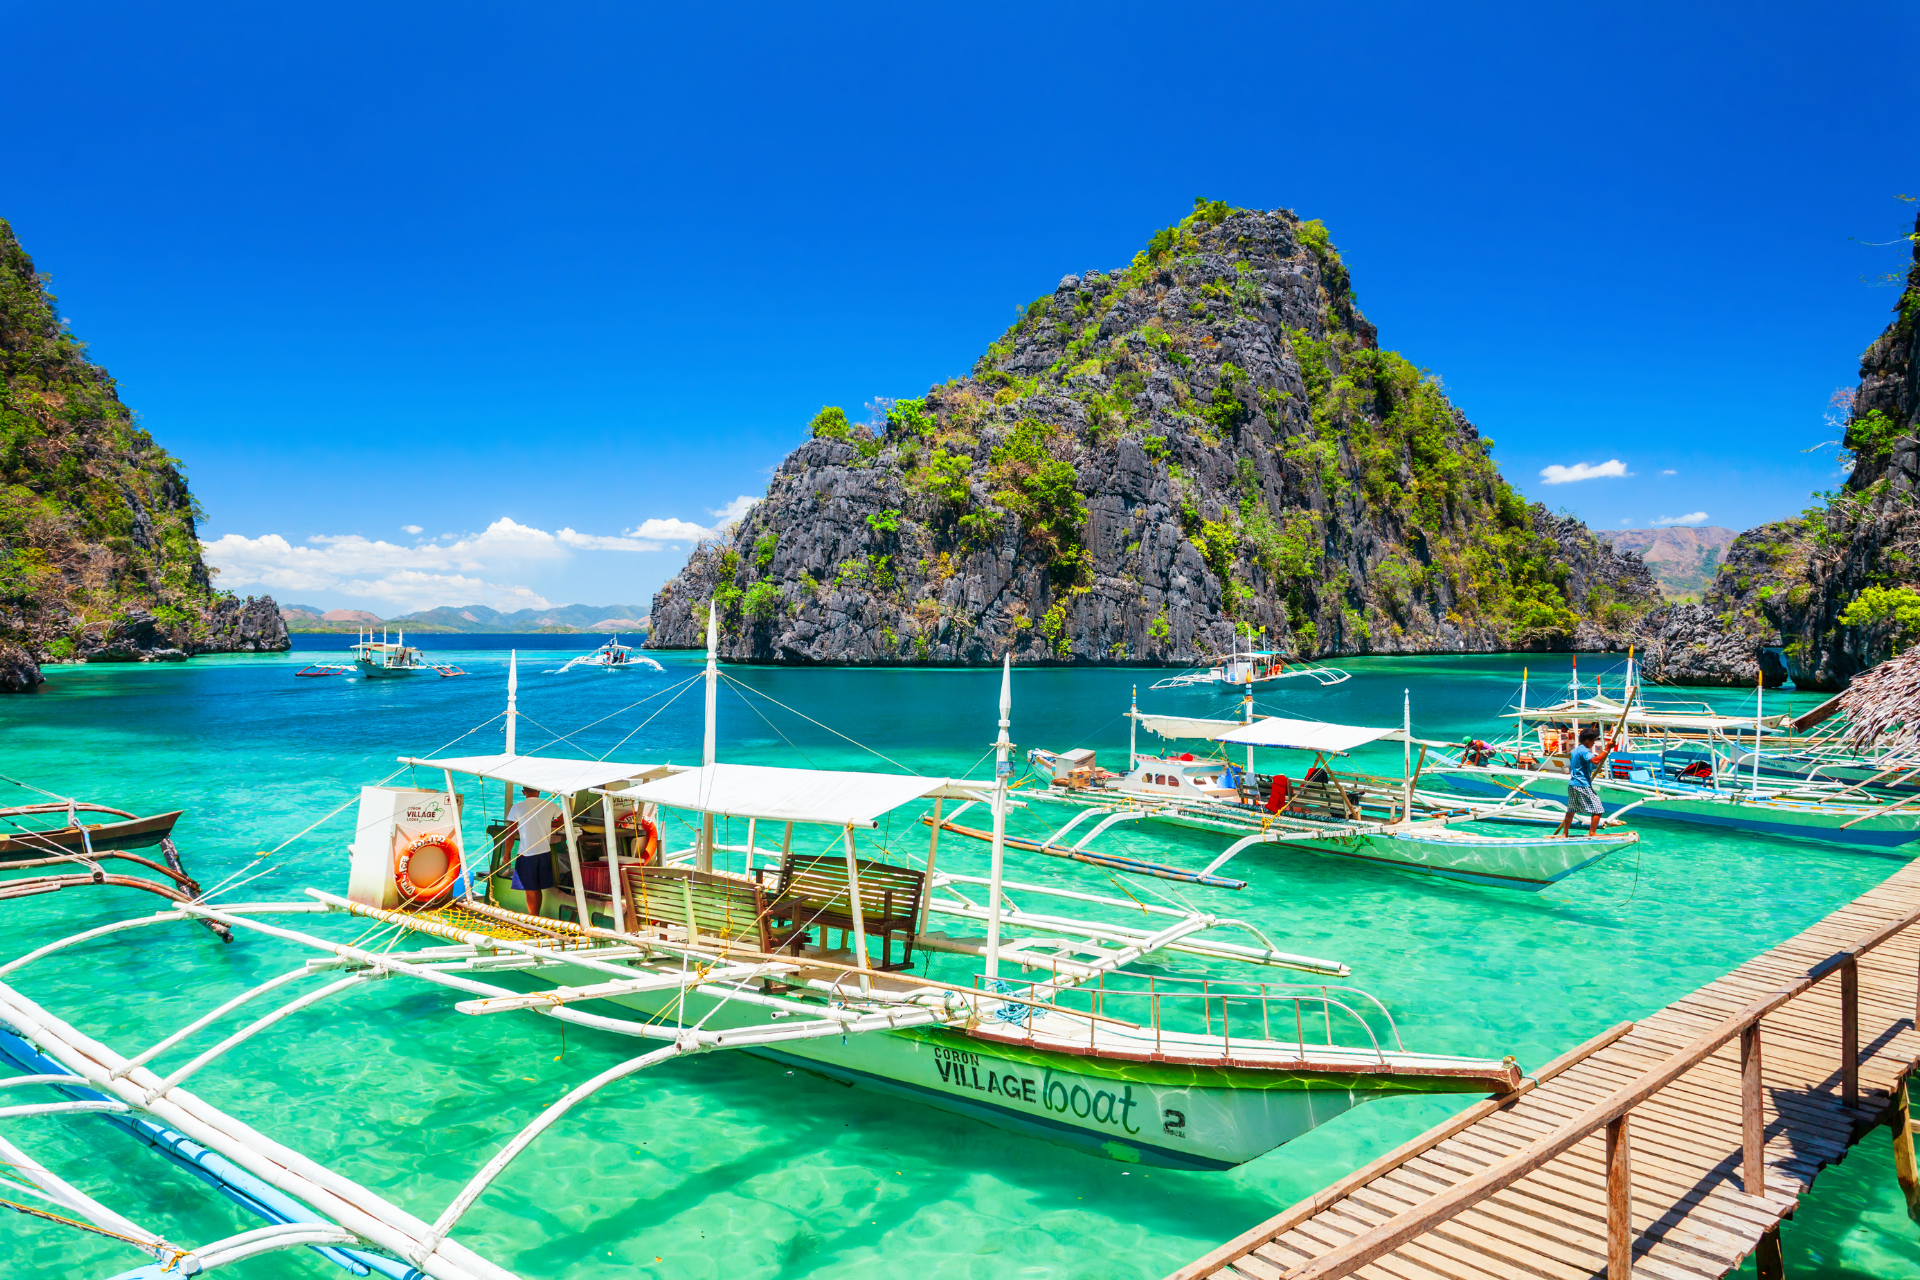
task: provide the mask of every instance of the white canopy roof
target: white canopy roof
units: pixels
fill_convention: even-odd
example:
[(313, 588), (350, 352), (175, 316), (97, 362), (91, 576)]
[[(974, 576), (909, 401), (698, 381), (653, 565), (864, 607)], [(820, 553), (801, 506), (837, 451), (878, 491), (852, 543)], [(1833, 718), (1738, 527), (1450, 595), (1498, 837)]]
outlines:
[(1267, 717), (1216, 735), (1217, 742), (1344, 754), (1360, 745), (1389, 737), (1399, 738), (1400, 730), (1392, 728), (1367, 728), (1277, 717)]
[(683, 810), (762, 820), (874, 827), (879, 816), (908, 803), (938, 795), (955, 794), (948, 779), (877, 773), (820, 770), (716, 763), (648, 782), (623, 793), (624, 798)]
[(1215, 739), (1222, 733), (1244, 727), (1245, 722), (1235, 719), (1215, 719), (1147, 714), (1129, 712), (1149, 731), (1168, 738)]
[(569, 793), (608, 787), (620, 782), (648, 780), (683, 771), (687, 766), (627, 763), (534, 756), (497, 754), (484, 756), (428, 759), (402, 758), (401, 763), (500, 780), (546, 792)]

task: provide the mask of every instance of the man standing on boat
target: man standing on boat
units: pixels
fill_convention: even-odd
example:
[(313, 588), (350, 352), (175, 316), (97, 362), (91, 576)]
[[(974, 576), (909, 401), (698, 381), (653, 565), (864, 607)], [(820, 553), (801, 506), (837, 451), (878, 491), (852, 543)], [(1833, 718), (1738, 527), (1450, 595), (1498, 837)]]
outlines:
[(513, 828), (508, 838), (508, 855), (514, 857), (511, 885), (525, 894), (528, 914), (540, 915), (543, 891), (554, 887), (555, 881), (550, 850), (553, 822), (561, 816), (552, 802), (540, 798), (540, 792), (532, 786), (523, 786), (523, 799), (514, 805), (507, 816)]
[(1589, 838), (1596, 835), (1605, 810), (1594, 786), (1594, 771), (1606, 758), (1608, 750), (1594, 746), (1602, 735), (1596, 725), (1588, 725), (1580, 730), (1578, 745), (1569, 756), (1568, 769), (1569, 784), (1567, 808), (1556, 836), (1568, 836), (1576, 814), (1590, 816)]

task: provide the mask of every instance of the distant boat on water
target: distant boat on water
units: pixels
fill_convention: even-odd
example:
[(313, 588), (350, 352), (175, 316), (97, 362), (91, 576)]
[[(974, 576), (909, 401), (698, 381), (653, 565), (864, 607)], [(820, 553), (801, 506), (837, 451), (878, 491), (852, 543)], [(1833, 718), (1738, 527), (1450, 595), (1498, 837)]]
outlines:
[(430, 661), (418, 648), (404, 644), (404, 632), (395, 632), (396, 639), (389, 641), (383, 628), (381, 641), (374, 641), (370, 629), (361, 634), (350, 649), (354, 660), (350, 663), (313, 663), (294, 674), (299, 677), (320, 677), (357, 672), (363, 679), (381, 679), (407, 677), (428, 671), (446, 678), (468, 674), (458, 666)]
[(630, 646), (621, 644), (617, 635), (591, 653), (570, 660), (558, 670), (562, 673), (577, 667), (590, 668), (608, 671), (625, 670), (643, 667), (658, 671), (665, 670), (658, 662), (644, 656), (636, 655)]

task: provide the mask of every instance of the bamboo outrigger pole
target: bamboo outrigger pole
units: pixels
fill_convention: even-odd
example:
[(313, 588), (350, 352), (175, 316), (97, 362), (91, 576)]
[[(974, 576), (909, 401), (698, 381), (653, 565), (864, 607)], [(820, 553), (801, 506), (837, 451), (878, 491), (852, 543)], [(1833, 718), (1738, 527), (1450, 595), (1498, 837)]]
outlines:
[(996, 760), (991, 853), (991, 862), (985, 962), (985, 975), (989, 980), (998, 978), (998, 957), (1001, 922), (1008, 780), (1011, 772), (1009, 728), (1010, 724), (1010, 653), (1003, 658), (1003, 679), (999, 705), (999, 733), (995, 744)]

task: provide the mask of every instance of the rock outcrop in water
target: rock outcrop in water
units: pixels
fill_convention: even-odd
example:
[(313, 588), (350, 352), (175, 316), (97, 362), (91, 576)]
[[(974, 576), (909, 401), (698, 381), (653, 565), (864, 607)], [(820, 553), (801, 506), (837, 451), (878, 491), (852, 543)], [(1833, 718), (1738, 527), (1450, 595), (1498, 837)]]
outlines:
[(291, 643), (271, 599), (240, 600), (213, 589), (197, 536), (195, 503), (175, 462), (134, 420), (107, 373), (92, 362), (58, 316), (51, 296), (6, 222), (0, 220), (0, 691), (20, 691), (40, 683), (38, 664), (51, 660), (131, 661), (182, 658), (195, 653), (285, 650)]
[(699, 549), (652, 603), (652, 648), (703, 644), (705, 603), (719, 601), (729, 660), (832, 663), (982, 663), (1010, 649), (1021, 662), (1195, 662), (1248, 637), (1301, 656), (1617, 646), (1660, 597), (1643, 562), (1608, 548), (1582, 525), (1525, 502), (1498, 474), (1485, 441), (1429, 374), (1378, 345), (1325, 228), (1284, 211), (1255, 212), (1204, 201), (1121, 270), (1067, 276), (991, 346), (970, 374), (893, 405), (882, 420), (856, 427), (836, 408), (821, 411), (808, 441), (780, 464), (765, 496), (726, 536)]
[(1791, 678), (1800, 689), (1834, 690), (1920, 633), (1920, 454), (1920, 245), (1918, 241), (1892, 324), (1861, 356), (1860, 381), (1844, 405), (1843, 447), (1851, 459), (1851, 473), (1838, 493), (1800, 517), (1748, 530), (1733, 542), (1700, 606), (1678, 606), (1648, 619), (1649, 675), (1680, 683), (1751, 685), (1759, 674), (1772, 686)]

